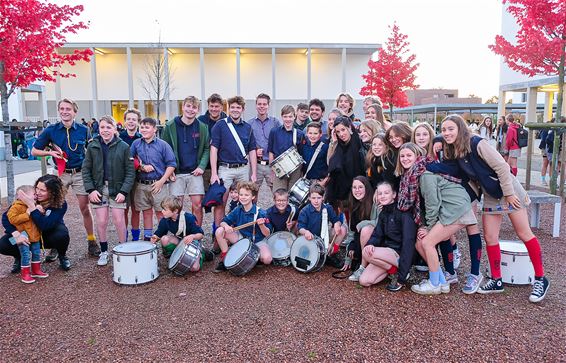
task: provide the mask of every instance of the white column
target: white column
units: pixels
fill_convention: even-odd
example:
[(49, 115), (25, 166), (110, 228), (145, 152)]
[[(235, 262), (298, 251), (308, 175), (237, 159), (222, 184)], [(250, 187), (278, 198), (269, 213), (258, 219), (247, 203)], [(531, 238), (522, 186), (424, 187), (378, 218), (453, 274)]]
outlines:
[[(527, 100), (525, 118), (525, 123), (530, 122), (532, 123), (538, 121), (536, 120), (537, 102), (537, 97), (538, 89), (535, 87), (529, 87), (527, 90)], [(534, 139), (534, 134), (535, 130), (529, 132), (529, 139), (527, 149), (527, 157), (526, 174), (525, 185), (526, 189), (530, 189), (531, 180), (532, 162), (533, 145)]]
[(128, 96), (129, 94), (128, 108), (134, 108), (134, 103), (133, 86), (132, 55), (130, 47), (126, 47), (127, 62), (128, 72)]
[(501, 116), (505, 116), (505, 107), (506, 99), (505, 101), (506, 93), (505, 91), (501, 91), (499, 92), (498, 105), (498, 118)]
[(553, 112), (554, 96), (554, 92), (545, 92), (545, 101), (544, 105), (543, 118), (542, 122), (545, 122), (549, 120), (553, 117)]
[(26, 115), (25, 108), (25, 98), (24, 93), (21, 92), (21, 88), (17, 87), (15, 91), (15, 94), (18, 105), (18, 112), (19, 116), (16, 118), (18, 122), (25, 122)]
[(98, 104), (97, 106), (98, 101), (97, 80), (96, 58), (96, 54), (94, 48), (91, 48), (92, 54), (90, 64), (91, 62), (91, 78), (92, 102), (91, 100), (92, 106), (92, 113), (91, 117), (98, 118)]
[(166, 110), (166, 119), (169, 120), (172, 118), (171, 113), (170, 90), (170, 86), (169, 63), (169, 57), (168, 48), (164, 48), (163, 50), (164, 58), (164, 67), (165, 85), (164, 94)]
[(55, 97), (56, 103), (61, 100), (62, 96), (61, 85), (61, 78), (59, 74), (58, 73), (56, 77), (55, 88)]
[(240, 61), (241, 53), (240, 48), (236, 48), (236, 92), (239, 97), (241, 94), (241, 87), (240, 68)]
[[(273, 105), (276, 106), (276, 55), (276, 50), (273, 46), (272, 49), (272, 95)], [(275, 107), (272, 107), (272, 113), (276, 113)]]
[(48, 115), (47, 98), (45, 94), (45, 86), (41, 86), (41, 92), (38, 94), (40, 106), (40, 121), (43, 121), (48, 119)]
[(342, 51), (342, 57), (341, 61), (342, 67), (342, 92), (346, 93), (346, 79), (347, 61), (347, 57), (346, 48), (343, 48)]
[(307, 99), (310, 100), (311, 98), (312, 83), (311, 64), (312, 63), (311, 54), (312, 51), (310, 47), (307, 50)]
[(199, 51), (200, 55), (200, 71), (201, 91), (201, 99), (203, 103), (206, 98), (205, 89), (205, 73), (204, 52), (204, 48), (200, 47)]

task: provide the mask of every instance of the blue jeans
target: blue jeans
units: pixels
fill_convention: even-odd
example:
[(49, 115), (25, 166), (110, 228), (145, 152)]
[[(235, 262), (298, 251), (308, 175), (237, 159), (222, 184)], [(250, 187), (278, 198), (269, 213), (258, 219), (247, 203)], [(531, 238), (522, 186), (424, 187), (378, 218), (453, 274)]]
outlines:
[(30, 266), (30, 251), (31, 253), (31, 262), (40, 262), (41, 258), (40, 257), (40, 242), (31, 242), (29, 246), (24, 244), (18, 245), (21, 257), (21, 266)]

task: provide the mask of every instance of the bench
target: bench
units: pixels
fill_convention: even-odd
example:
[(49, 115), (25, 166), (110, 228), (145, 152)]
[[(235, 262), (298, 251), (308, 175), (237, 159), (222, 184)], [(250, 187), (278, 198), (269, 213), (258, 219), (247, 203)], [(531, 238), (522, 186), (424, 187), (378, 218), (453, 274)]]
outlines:
[(530, 210), (530, 226), (532, 227), (539, 228), (540, 222), (540, 204), (554, 204), (554, 215), (552, 235), (554, 237), (559, 237), (560, 230), (561, 210), (561, 197), (547, 193), (536, 190), (527, 191), (529, 197), (531, 201)]

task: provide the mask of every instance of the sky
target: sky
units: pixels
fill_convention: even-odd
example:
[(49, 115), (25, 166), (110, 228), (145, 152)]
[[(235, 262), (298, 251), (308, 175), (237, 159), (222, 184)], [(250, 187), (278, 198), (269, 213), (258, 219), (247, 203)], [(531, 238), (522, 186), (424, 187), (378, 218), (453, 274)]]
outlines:
[(68, 37), (68, 42), (156, 42), (161, 31), (161, 42), (209, 43), (385, 43), (389, 33), (388, 27), (396, 21), (403, 33), (408, 35), (411, 51), (416, 54), (420, 66), (417, 72), (417, 84), (422, 88), (457, 88), (461, 97), (474, 94), (485, 99), (498, 94), (500, 59), (487, 48), (501, 30), (501, 0), (353, 0), (348, 1), (328, 0), (274, 0), (270, 1), (246, 0), (237, 1), (215, 0), (196, 1), (188, 0), (74, 0), (53, 0), (58, 4), (81, 4), (85, 7), (80, 19), (89, 23), (89, 29)]

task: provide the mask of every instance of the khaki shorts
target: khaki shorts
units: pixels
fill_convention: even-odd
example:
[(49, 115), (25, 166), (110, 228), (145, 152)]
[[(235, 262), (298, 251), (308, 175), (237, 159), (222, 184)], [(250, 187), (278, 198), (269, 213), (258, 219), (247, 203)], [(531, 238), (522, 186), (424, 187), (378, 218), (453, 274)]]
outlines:
[(189, 195), (205, 195), (204, 187), (203, 176), (195, 176), (191, 174), (176, 174), (176, 180), (170, 186), (170, 193), (176, 197), (180, 196)]
[(218, 177), (223, 180), (224, 184), (224, 188), (225, 187), (227, 191), (233, 183), (237, 183), (241, 181), (250, 181), (250, 169), (249, 164), (238, 168), (229, 168), (221, 165), (218, 169)]
[[(483, 201), (482, 212), (486, 214), (510, 214), (518, 210), (510, 207), (505, 198), (496, 199), (484, 192), (483, 195)], [(512, 185), (514, 190), (514, 195), (518, 197), (522, 205), (521, 209), (529, 207), (530, 201), (527, 193), (519, 182), (516, 177), (513, 177), (513, 181)]]
[(273, 173), (271, 167), (268, 165), (262, 165), (258, 163), (257, 165), (256, 180), (256, 185), (260, 188), (264, 180), (265, 180), (268, 187), (271, 189), (273, 185), (272, 174)]
[[(116, 202), (115, 199), (110, 197), (109, 194), (108, 187), (106, 184), (103, 188), (102, 198), (102, 203), (99, 204), (95, 203), (90, 203), (93, 209), (104, 208), (108, 208), (127, 209), (127, 204), (126, 202), (120, 203)], [(128, 199), (126, 196), (126, 200)]]
[(63, 184), (63, 187), (68, 191), (69, 187), (72, 187), (73, 191), (74, 191), (75, 195), (88, 195), (84, 187), (82, 176), (82, 172), (77, 172), (75, 173), (63, 173), (60, 178)]
[(152, 194), (152, 185), (143, 184), (138, 182), (136, 186), (136, 191), (134, 199), (134, 205), (136, 210), (141, 211), (147, 210), (152, 208), (156, 211), (162, 211), (161, 203), (165, 198), (169, 196), (169, 185), (165, 184), (158, 194)]

